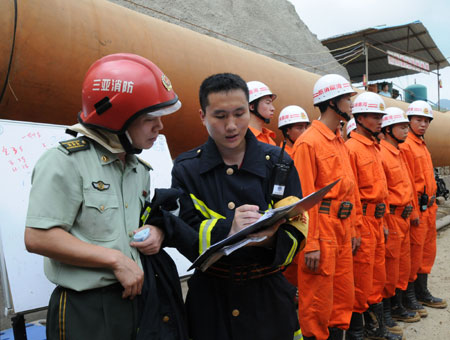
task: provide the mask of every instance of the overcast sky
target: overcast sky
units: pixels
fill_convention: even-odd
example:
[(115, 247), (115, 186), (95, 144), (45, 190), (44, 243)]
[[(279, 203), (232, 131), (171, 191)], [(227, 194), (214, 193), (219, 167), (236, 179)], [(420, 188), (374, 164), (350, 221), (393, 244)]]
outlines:
[[(317, 1), (303, 0), (287, 0), (294, 4), (300, 18), (308, 27), (312, 33), (317, 35), (318, 39), (322, 39), (367, 28), (384, 25), (389, 26), (403, 25), (418, 20), (424, 24), (432, 38), (445, 57), (450, 57), (450, 0), (361, 0), (357, 1), (351, 0), (321, 0)], [(427, 86), (429, 100), (437, 103), (437, 78), (435, 74), (418, 74), (391, 79), (394, 83), (403, 88), (415, 83)], [(441, 70), (441, 78), (443, 82), (443, 87), (440, 91), (440, 98), (450, 99), (450, 67)]]

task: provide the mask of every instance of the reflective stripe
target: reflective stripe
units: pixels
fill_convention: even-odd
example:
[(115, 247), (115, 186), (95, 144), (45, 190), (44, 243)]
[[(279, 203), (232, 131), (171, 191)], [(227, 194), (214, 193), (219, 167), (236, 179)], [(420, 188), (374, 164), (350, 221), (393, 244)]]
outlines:
[(199, 254), (201, 254), (207, 249), (208, 249), (211, 244), (211, 232), (216, 223), (217, 223), (218, 219), (207, 219), (209, 220), (205, 220), (200, 224), (199, 235)]
[(221, 218), (225, 218), (225, 217), (219, 214), (208, 208), (204, 202), (195, 197), (195, 195), (191, 194), (190, 195), (190, 196), (196, 209), (202, 213), (202, 215), (208, 219), (214, 218), (218, 219)]
[(288, 231), (284, 230), (293, 241), (293, 244), (290, 250), (285, 262), (281, 265), (284, 266), (285, 266), (292, 262), (296, 250), (298, 246), (298, 242), (296, 238), (290, 233)]
[(294, 333), (294, 335), (293, 340), (303, 340), (303, 338), (302, 333), (300, 328), (299, 330)]
[(202, 254), (205, 250), (209, 248), (211, 244), (211, 233), (213, 228), (219, 219), (225, 219), (225, 217), (215, 212), (207, 207), (205, 203), (197, 198), (193, 194), (189, 194), (195, 207), (206, 219), (200, 224), (199, 233), (199, 254)]

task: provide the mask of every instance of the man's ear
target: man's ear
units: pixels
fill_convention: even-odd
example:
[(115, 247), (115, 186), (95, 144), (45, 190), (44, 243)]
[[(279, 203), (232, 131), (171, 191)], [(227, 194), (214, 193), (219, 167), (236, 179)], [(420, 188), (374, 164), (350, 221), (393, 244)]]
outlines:
[(200, 110), (199, 108), (199, 112), (200, 118), (201, 120), (203, 125), (205, 125), (205, 115), (206, 115), (201, 108)]
[(254, 111), (255, 104), (254, 103), (250, 104), (249, 102), (249, 111), (252, 111), (250, 112)]

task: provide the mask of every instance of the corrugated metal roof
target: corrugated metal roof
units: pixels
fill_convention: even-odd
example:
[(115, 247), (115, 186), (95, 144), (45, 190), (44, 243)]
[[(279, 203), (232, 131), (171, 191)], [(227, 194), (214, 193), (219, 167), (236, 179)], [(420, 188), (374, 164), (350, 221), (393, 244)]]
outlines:
[[(418, 71), (401, 68), (400, 67), (388, 64), (386, 52), (389, 50), (401, 54), (415, 58), (429, 63), (431, 70), (441, 69), (450, 65), (434, 42), (425, 26), (419, 21), (415, 21), (404, 25), (385, 27), (375, 27), (328, 38), (321, 41), (323, 45), (329, 49), (340, 63), (346, 67), (352, 82), (361, 82), (365, 72), (365, 55), (361, 53), (363, 50), (364, 41), (368, 44), (368, 55), (369, 81), (392, 78), (412, 74), (418, 73)], [(353, 45), (350, 50), (344, 47)]]

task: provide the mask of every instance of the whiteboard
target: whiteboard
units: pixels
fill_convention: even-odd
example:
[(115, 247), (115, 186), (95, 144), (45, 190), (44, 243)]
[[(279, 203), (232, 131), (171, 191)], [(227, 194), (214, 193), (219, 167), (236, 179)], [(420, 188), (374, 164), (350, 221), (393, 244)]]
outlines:
[[(0, 186), (1, 190), (0, 201), (0, 256), (3, 255), (6, 266), (6, 272), (1, 272), (3, 280), (7, 273), (12, 299), (12, 305), (7, 307), (13, 309), (15, 313), (24, 312), (47, 306), (54, 285), (46, 278), (43, 269), (43, 256), (29, 253), (25, 250), (24, 238), (25, 222), (33, 167), (39, 158), (47, 149), (57, 146), (59, 141), (74, 138), (65, 133), (66, 126), (4, 120), (0, 120)], [(151, 164), (154, 170), (150, 172), (151, 180), (151, 193), (156, 188), (171, 187), (171, 177), (172, 161), (165, 137), (160, 134), (152, 149), (144, 151), (138, 156)], [(174, 260), (180, 276), (185, 276), (191, 273), (186, 270), (192, 264), (174, 248), (165, 248)], [(8, 287), (4, 287), (4, 291), (8, 295)]]

